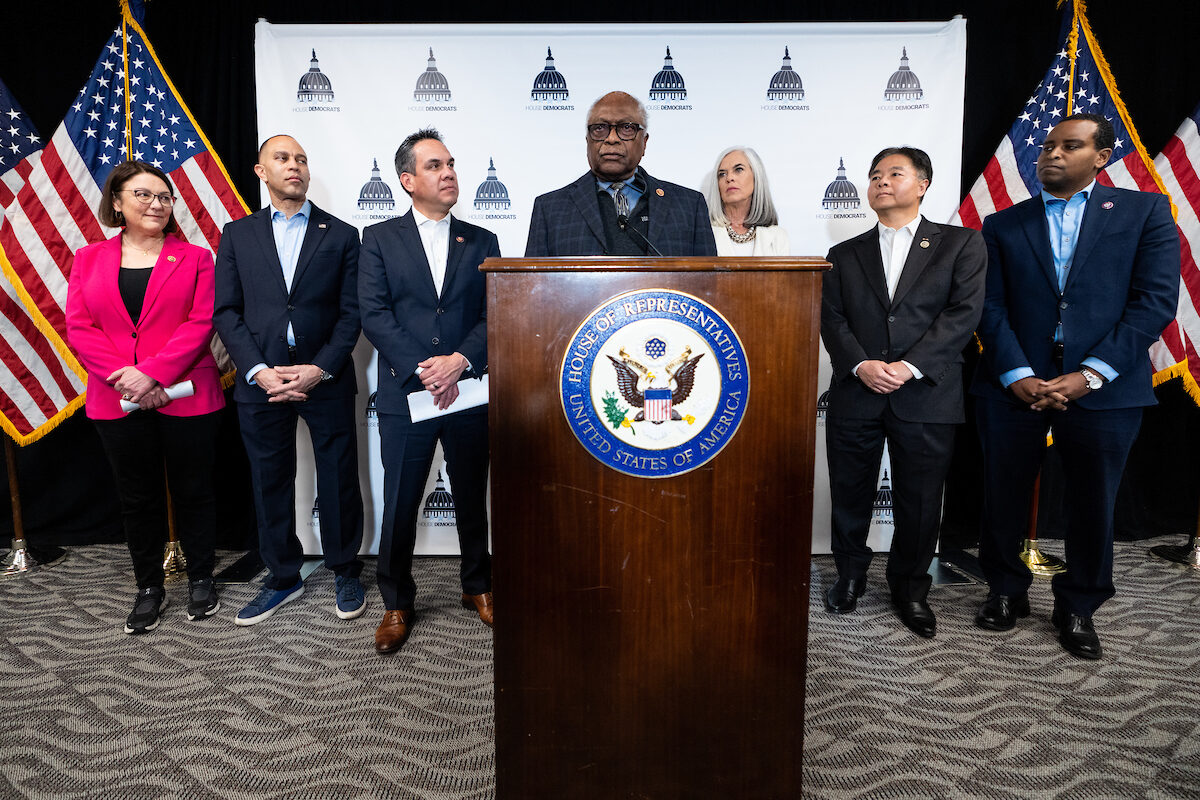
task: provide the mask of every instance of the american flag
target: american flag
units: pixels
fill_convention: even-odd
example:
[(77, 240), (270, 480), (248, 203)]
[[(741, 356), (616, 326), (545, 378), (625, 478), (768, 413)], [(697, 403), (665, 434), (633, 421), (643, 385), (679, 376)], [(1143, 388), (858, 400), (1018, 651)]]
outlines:
[(1181, 247), (1181, 279), (1179, 303), (1175, 323), (1151, 349), (1151, 357), (1157, 369), (1168, 370), (1175, 363), (1175, 371), (1182, 377), (1186, 391), (1200, 405), (1200, 355), (1197, 350), (1200, 339), (1200, 267), (1197, 261), (1200, 250), (1200, 176), (1200, 106), (1189, 116), (1154, 161), (1165, 187), (1170, 194), (1177, 210), (1177, 224)]
[[(0, 425), (10, 437), (22, 444), (37, 438), (33, 432), (50, 430), (82, 404), (86, 373), (26, 292), (21, 279), (0, 245), (0, 269), (4, 274), (0, 294)], [(19, 215), (15, 202), (30, 178), (40, 167), (43, 143), (35, 128), (4, 84), (0, 81), (0, 212), (11, 208)], [(0, 219), (0, 240), (5, 239), (10, 227), (5, 213)]]
[(672, 400), (672, 391), (668, 388), (647, 388), (644, 397), (646, 419), (651, 422), (664, 422), (671, 420)]
[[(0, 229), (0, 243), (11, 265), (10, 280), (22, 286), (32, 308), (48, 322), (44, 333), (54, 351), (65, 351), (65, 307), (68, 273), (74, 252), (84, 245), (111, 237), (119, 231), (101, 226), (96, 214), (105, 180), (116, 164), (129, 159), (147, 161), (170, 175), (180, 200), (172, 209), (185, 239), (216, 252), (223, 224), (249, 213), (226, 172), (167, 75), (128, 6), (123, 4), (123, 19), (106, 44), (88, 80), (31, 169), (14, 202), (5, 211), (6, 222)], [(22, 444), (40, 437), (63, 416), (61, 411), (48, 419), (10, 419)], [(19, 371), (18, 365), (8, 367), (14, 375), (0, 374), (0, 383), (16, 381), (32, 392), (50, 388), (42, 378)], [(75, 405), (80, 388), (64, 400)], [(223, 357), (223, 347), (214, 339), (214, 352)]]
[[(1141, 191), (1167, 193), (1161, 179), (1138, 136), (1130, 116), (1116, 89), (1116, 82), (1087, 21), (1081, 0), (1074, 0), (1066, 12), (1063, 43), (1046, 74), (950, 222), (980, 230), (984, 217), (1041, 193), (1041, 186), (1036, 177), (1036, 160), (1047, 131), (1071, 113), (1099, 113), (1113, 124), (1117, 141), (1109, 164), (1096, 179), (1102, 184)], [(1178, 320), (1174, 320), (1151, 350), (1156, 384), (1187, 371)]]

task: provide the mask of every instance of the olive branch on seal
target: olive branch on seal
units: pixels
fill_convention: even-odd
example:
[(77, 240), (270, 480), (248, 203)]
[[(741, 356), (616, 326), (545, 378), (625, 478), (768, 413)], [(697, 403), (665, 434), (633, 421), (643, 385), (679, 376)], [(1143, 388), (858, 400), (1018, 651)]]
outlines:
[(622, 426), (628, 428), (633, 435), (637, 435), (631, 424), (626, 417), (629, 408), (621, 406), (615, 395), (610, 392), (606, 392), (603, 398), (604, 410), (604, 414), (616, 431)]

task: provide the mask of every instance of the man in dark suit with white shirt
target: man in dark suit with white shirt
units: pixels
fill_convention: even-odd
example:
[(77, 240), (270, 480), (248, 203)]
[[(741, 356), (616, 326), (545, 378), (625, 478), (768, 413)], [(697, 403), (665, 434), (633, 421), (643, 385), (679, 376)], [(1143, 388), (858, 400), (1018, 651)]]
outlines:
[(589, 256), (716, 256), (716, 248), (705, 200), (699, 192), (651, 177), (640, 165), (649, 138), (645, 108), (637, 99), (624, 92), (610, 92), (596, 101), (588, 112), (586, 135), (589, 172), (567, 186), (541, 196), (534, 201), (525, 257)]
[(894, 532), (886, 571), (892, 602), (903, 624), (927, 639), (936, 634), (936, 619), (926, 600), (931, 581), (928, 571), (936, 546), (941, 514), (941, 498), (956, 426), (963, 421), (962, 353), (979, 319), (983, 304), (986, 252), (978, 231), (930, 222), (920, 215), (920, 204), (932, 179), (932, 166), (926, 153), (911, 147), (886, 148), (871, 161), (867, 199), (880, 220), (872, 230), (834, 246), (827, 257), (833, 267), (824, 277), (821, 333), (834, 368), (826, 424), (832, 507), (832, 545), (839, 576), (824, 598), (831, 613), (851, 613), (864, 590), (872, 552), (866, 544), (885, 438), (891, 460)]
[(357, 387), (351, 354), (360, 334), (356, 280), (359, 243), (356, 229), (313, 205), (306, 197), (310, 178), (307, 154), (294, 138), (280, 134), (264, 141), (255, 171), (267, 188), (271, 205), (225, 226), (216, 258), (215, 326), (239, 371), (234, 394), (253, 481), (260, 553), (269, 573), (262, 590), (235, 618), (236, 625), (252, 625), (272, 615), (280, 606), (302, 595), (304, 584), (299, 575), (304, 553), (295, 532), (296, 420), (304, 418), (312, 439), (319, 504), (321, 540), (326, 565), (336, 576), (335, 612), (342, 619), (353, 619), (365, 611), (365, 594), (358, 578), (363, 566), (358, 556), (363, 530), (363, 506), (359, 484), (354, 399)]
[(378, 653), (395, 653), (407, 639), (413, 625), (416, 587), (411, 573), (417, 516), (436, 445), (441, 440), (453, 494), (461, 554), (462, 605), (476, 612), (485, 624), (492, 625), (493, 611), (486, 503), (488, 455), (488, 420), (486, 404), (413, 423), (407, 396), (427, 391), (439, 411), (449, 409), (459, 395), (458, 381), (481, 379), (487, 368), (485, 279), (478, 267), (485, 258), (500, 256), (497, 237), (489, 231), (450, 216), (459, 192), (454, 160), (435, 129), (423, 129), (407, 137), (396, 152), (395, 165), (402, 186), (412, 199), (412, 209), (406, 215), (366, 228), (360, 260), (359, 293), (364, 333), (378, 350), (378, 386), (376, 398), (384, 471), (384, 508), (378, 564), (378, 581), (386, 612), (374, 635)]
[(980, 628), (1007, 631), (1031, 613), (1027, 590), (1033, 578), (1020, 556), (1033, 489), (1051, 430), (1064, 467), (1066, 510), (1065, 550), (1068, 570), (1053, 577), (1053, 622), (1063, 649), (1080, 658), (1099, 659), (1103, 651), (1091, 617), (1115, 591), (1112, 574), (1115, 501), (1125, 463), (1138, 431), (1144, 406), (1155, 405), (1149, 349), (1176, 314), (1180, 277), (1180, 244), (1166, 196), (1115, 188), (1097, 182), (1117, 143), (1111, 122), (1098, 114), (1073, 114), (1046, 134), (1037, 163), (1037, 176), (1044, 189), (1039, 195), (988, 217), (982, 226), (989, 257), (986, 298), (979, 334), (984, 349), (972, 386), (984, 459), (985, 505), (979, 557), (990, 591), (975, 619)]

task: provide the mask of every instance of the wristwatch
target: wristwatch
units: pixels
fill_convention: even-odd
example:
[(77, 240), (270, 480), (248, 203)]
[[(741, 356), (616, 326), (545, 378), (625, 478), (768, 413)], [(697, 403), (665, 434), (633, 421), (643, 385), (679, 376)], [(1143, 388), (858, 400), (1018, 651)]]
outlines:
[(1085, 378), (1088, 388), (1093, 391), (1101, 389), (1104, 384), (1103, 378), (1087, 367), (1081, 367), (1079, 371), (1081, 375)]

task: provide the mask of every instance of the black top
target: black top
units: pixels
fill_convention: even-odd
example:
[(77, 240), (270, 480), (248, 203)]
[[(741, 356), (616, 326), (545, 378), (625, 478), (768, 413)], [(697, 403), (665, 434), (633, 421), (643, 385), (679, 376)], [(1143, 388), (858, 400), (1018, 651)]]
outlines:
[(132, 321), (135, 325), (139, 320), (150, 278), (153, 270), (148, 268), (130, 268), (122, 267), (119, 271), (119, 277), (118, 286), (121, 297)]

